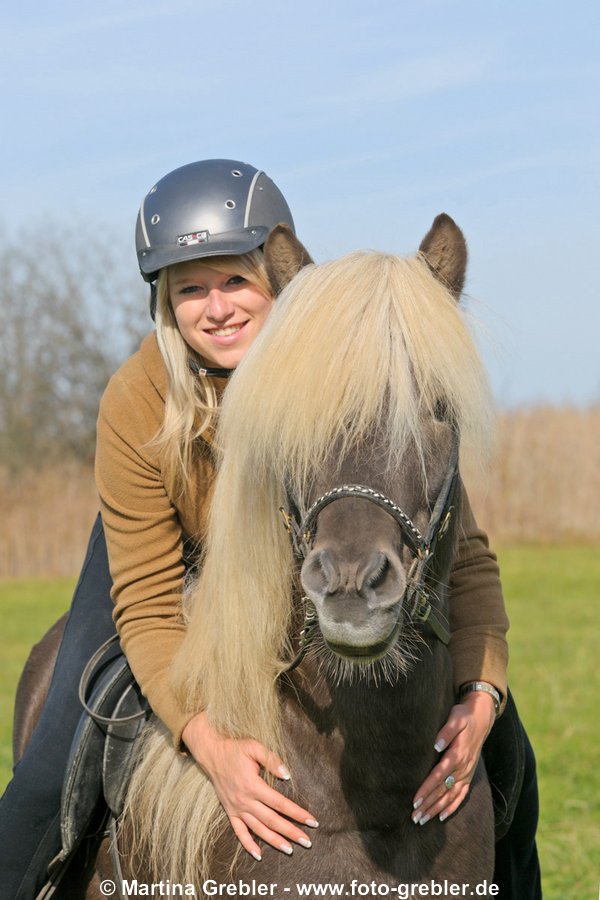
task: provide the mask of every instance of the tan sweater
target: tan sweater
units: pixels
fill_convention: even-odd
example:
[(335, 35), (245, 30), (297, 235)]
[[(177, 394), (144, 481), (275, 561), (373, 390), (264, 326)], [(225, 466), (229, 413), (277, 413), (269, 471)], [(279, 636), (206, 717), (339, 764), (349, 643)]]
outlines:
[[(184, 574), (182, 534), (202, 542), (215, 472), (209, 437), (202, 443), (202, 453), (185, 496), (179, 496), (165, 471), (160, 451), (147, 446), (161, 427), (167, 390), (167, 375), (154, 333), (145, 338), (140, 349), (112, 376), (101, 402), (98, 423), (96, 475), (113, 582), (114, 617), (124, 650), (137, 680), (155, 713), (165, 722), (178, 746), (183, 728), (190, 717), (180, 707), (169, 685), (169, 667), (183, 637), (183, 627), (178, 614)], [(467, 498), (463, 495), (462, 534), (450, 584), (451, 651), (455, 686), (477, 679), (488, 681), (506, 695), (507, 644), (504, 636), (508, 627), (495, 555), (489, 549), (486, 535), (477, 528)], [(216, 380), (217, 390), (224, 387), (222, 380)]]

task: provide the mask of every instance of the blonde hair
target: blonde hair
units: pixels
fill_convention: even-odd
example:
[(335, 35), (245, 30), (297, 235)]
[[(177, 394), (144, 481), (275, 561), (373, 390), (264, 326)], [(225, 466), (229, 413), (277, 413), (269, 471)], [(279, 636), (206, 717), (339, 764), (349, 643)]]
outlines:
[[(491, 403), (486, 376), (471, 337), (455, 301), (419, 256), (407, 259), (361, 251), (319, 267), (308, 267), (286, 288), (225, 394), (218, 430), (218, 443), (224, 450), (211, 508), (206, 551), (198, 583), (191, 591), (187, 633), (172, 667), (172, 682), (179, 699), (191, 714), (203, 708), (214, 727), (234, 737), (253, 737), (283, 756), (281, 715), (278, 680), (290, 657), (289, 636), (295, 563), (277, 508), (285, 503), (285, 482), (300, 490), (325, 461), (333, 448), (357, 446), (378, 428), (389, 451), (388, 468), (394, 467), (411, 439), (419, 446), (423, 413), (444, 402), (463, 438), (484, 446), (491, 421)], [(176, 755), (163, 728), (151, 736), (131, 785), (128, 807), (133, 829), (157, 873), (177, 881), (198, 882), (210, 874), (210, 854), (228, 822), (208, 778), (193, 761)]]
[[(213, 425), (218, 407), (217, 399), (213, 384), (208, 377), (197, 375), (190, 369), (190, 358), (202, 367), (204, 363), (198, 353), (185, 342), (179, 330), (171, 304), (169, 293), (169, 275), (177, 266), (169, 266), (160, 271), (157, 282), (156, 328), (158, 344), (168, 375), (168, 394), (166, 400), (163, 424), (151, 444), (164, 452), (166, 468), (173, 473), (175, 483), (182, 492), (187, 488), (197, 439)], [(241, 275), (270, 298), (272, 293), (265, 267), (262, 250), (256, 249), (246, 254), (208, 257), (198, 260), (204, 265), (223, 273)]]

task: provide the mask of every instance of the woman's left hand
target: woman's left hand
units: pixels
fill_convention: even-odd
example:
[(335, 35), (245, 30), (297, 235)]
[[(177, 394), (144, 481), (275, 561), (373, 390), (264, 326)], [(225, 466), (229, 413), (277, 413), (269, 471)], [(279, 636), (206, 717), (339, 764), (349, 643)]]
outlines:
[[(461, 702), (452, 707), (447, 723), (436, 736), (435, 749), (444, 754), (414, 796), (412, 818), (415, 823), (423, 825), (436, 815), (442, 821), (456, 811), (467, 795), (479, 758), (483, 744), (492, 727), (495, 717), (493, 698), (487, 692), (471, 692)], [(444, 783), (448, 776), (453, 776), (454, 782), (450, 788)]]

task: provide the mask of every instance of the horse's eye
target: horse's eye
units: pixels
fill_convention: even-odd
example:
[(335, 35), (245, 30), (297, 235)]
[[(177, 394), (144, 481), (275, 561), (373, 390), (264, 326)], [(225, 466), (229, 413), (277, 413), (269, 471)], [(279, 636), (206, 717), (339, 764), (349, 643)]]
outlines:
[(447, 404), (445, 400), (437, 400), (434, 409), (434, 416), (436, 420), (443, 422), (448, 422), (448, 408)]

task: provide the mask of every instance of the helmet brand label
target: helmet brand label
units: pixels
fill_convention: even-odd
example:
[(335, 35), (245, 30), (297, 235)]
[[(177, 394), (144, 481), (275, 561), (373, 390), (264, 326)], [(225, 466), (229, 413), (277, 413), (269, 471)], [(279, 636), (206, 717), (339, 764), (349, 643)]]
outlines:
[(179, 247), (187, 247), (207, 242), (209, 233), (206, 231), (199, 231), (178, 236), (177, 241)]

